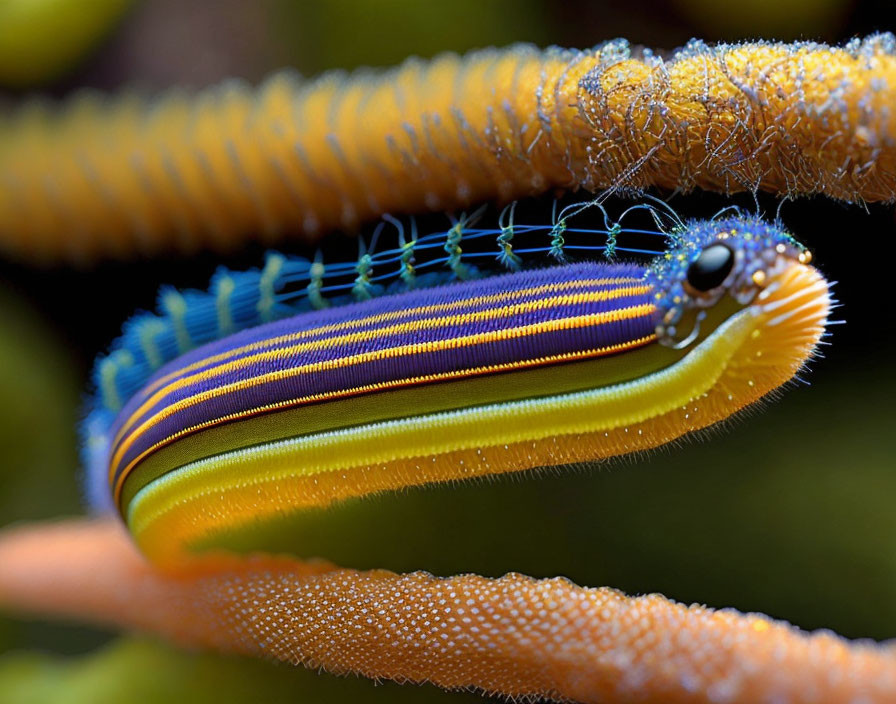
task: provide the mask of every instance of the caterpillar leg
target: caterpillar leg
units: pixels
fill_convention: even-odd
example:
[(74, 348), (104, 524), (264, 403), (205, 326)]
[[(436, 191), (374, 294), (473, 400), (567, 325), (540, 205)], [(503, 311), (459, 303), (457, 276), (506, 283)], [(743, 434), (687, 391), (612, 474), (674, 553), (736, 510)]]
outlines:
[(264, 556), (242, 559), (223, 556), (198, 562), (188, 573), (162, 574), (142, 560), (120, 527), (111, 520), (64, 523), (20, 529), (0, 536), (0, 603), (5, 607), (93, 621), (161, 634), (183, 644), (280, 659), (288, 662), (402, 681), (430, 681), (446, 688), (473, 687), (514, 697), (537, 696), (582, 702), (892, 702), (896, 697), (896, 646), (852, 643), (829, 633), (808, 634), (765, 617), (677, 604), (657, 595), (629, 597), (609, 588), (581, 588), (561, 578), (537, 580), (513, 573), (495, 580), (469, 575), (440, 579), (424, 573), (364, 572)]

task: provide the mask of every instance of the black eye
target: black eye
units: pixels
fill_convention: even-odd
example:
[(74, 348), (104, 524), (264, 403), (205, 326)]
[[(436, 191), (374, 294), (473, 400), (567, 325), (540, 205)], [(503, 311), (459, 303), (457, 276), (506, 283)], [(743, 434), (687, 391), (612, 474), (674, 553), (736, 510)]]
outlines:
[(694, 262), (692, 262), (688, 268), (686, 276), (687, 283), (698, 292), (707, 292), (721, 285), (725, 280), (733, 268), (735, 259), (733, 251), (724, 244), (716, 243), (705, 247)]

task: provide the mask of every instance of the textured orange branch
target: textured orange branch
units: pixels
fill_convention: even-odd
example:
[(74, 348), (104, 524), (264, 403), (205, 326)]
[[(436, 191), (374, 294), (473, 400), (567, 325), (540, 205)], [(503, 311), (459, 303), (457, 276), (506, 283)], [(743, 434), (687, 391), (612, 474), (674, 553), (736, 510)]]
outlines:
[(563, 579), (536, 580), (512, 573), (496, 580), (470, 575), (442, 579), (423, 573), (400, 575), (384, 571), (363, 572), (263, 556), (244, 561), (226, 558), (208, 561), (189, 575), (166, 576), (154, 570), (135, 552), (121, 528), (111, 520), (51, 525), (10, 532), (0, 537), (0, 604), (158, 633), (188, 645), (197, 645), (401, 681), (431, 681), (444, 687), (474, 687), (511, 696), (544, 696), (554, 699), (607, 704), (632, 702), (683, 703), (811, 702), (872, 704), (896, 701), (896, 647), (850, 642), (829, 633), (808, 634), (763, 616), (679, 605), (658, 595), (630, 598), (612, 589), (583, 589)]
[(81, 96), (59, 110), (32, 103), (0, 119), (0, 247), (23, 258), (84, 260), (162, 250), (229, 249), (258, 234), (268, 241), (297, 232), (312, 240), (335, 228), (351, 228), (380, 214), (448, 210), (487, 200), (507, 201), (555, 190), (655, 186), (686, 191), (696, 187), (727, 192), (762, 189), (784, 195), (823, 194), (844, 200), (892, 201), (896, 195), (896, 39), (879, 35), (839, 48), (816, 44), (749, 43), (711, 48), (695, 42), (665, 61), (647, 52), (632, 54), (624, 42), (612, 42), (590, 51), (540, 50), (527, 46), (443, 56), (428, 63), (414, 60), (386, 73), (331, 74), (304, 84), (283, 72), (256, 90), (232, 82), (192, 96), (174, 92), (160, 98)]

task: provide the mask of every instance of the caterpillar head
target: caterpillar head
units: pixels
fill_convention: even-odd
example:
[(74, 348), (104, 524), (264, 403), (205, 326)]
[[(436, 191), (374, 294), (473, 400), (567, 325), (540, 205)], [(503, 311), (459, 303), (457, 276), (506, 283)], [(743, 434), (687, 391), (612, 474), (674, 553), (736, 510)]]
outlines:
[[(657, 336), (661, 344), (680, 348), (690, 346), (701, 334), (701, 329), (713, 309), (723, 309), (725, 317), (738, 310), (752, 307), (753, 312), (771, 311), (770, 303), (813, 279), (822, 286), (808, 287), (822, 294), (826, 316), (827, 287), (816, 270), (809, 266), (812, 258), (809, 251), (781, 228), (757, 219), (737, 217), (722, 220), (690, 223), (685, 236), (681, 233), (672, 233), (673, 247), (653, 262), (647, 273), (647, 279), (654, 287), (658, 311)], [(815, 321), (823, 325), (824, 316)]]
[(696, 398), (690, 411), (699, 408), (704, 422), (721, 420), (787, 383), (812, 356), (824, 331), (831, 305), (829, 287), (821, 273), (812, 266), (809, 252), (780, 227), (752, 218), (732, 218), (687, 225), (687, 230), (673, 235), (673, 247), (650, 266), (645, 276), (652, 285), (657, 308), (656, 331), (660, 346), (683, 355), (682, 361), (701, 359), (702, 373), (716, 379), (710, 391)]

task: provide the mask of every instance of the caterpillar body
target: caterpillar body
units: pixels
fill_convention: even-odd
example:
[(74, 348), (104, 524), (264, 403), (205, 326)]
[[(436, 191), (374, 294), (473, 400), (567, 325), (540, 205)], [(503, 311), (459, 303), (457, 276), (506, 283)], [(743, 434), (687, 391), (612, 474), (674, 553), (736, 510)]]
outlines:
[(193, 95), (178, 91), (150, 100), (129, 93), (116, 99), (87, 93), (60, 110), (37, 102), (0, 117), (0, 245), (10, 254), (27, 259), (90, 261), (166, 250), (233, 249), (252, 236), (271, 242), (290, 232), (314, 240), (332, 229), (354, 230), (359, 223), (381, 215), (457, 209), (487, 200), (508, 201), (558, 189), (591, 190), (656, 187), (686, 191), (696, 187), (727, 192), (762, 189), (789, 196), (816, 193), (851, 201), (891, 201), (896, 193), (896, 116), (896, 54), (892, 35), (881, 34), (837, 48), (815, 43), (781, 44), (762, 42), (710, 47), (695, 40), (666, 60), (649, 51), (633, 51), (620, 39), (587, 51), (517, 47), (412, 61), (388, 72), (333, 73), (306, 83), (285, 71), (254, 90), (234, 81)]
[[(187, 295), (155, 316), (141, 315), (97, 367), (98, 393), (85, 430), (92, 463), (87, 480), (96, 506), (119, 515), (150, 564), (111, 521), (32, 529), (0, 537), (0, 601), (160, 633), (179, 642), (366, 675), (562, 701), (711, 703), (721, 691), (728, 702), (814, 701), (821, 686), (828, 702), (890, 702), (896, 692), (893, 648), (845, 641), (827, 633), (807, 634), (761, 616), (683, 607), (656, 596), (628, 598), (612, 590), (580, 588), (562, 579), (451, 577), (338, 568), (328, 562), (265, 554), (261, 545), (248, 557), (230, 551), (230, 539), (256, 539), (258, 526), (307, 510), (413, 486), (604, 458), (656, 446), (723, 419), (787, 382), (814, 352), (832, 304), (827, 285), (806, 251), (778, 226), (739, 216), (687, 224), (669, 237), (668, 249), (646, 264), (589, 259), (533, 265), (521, 247), (507, 252), (508, 232), (491, 232), (501, 273), (486, 276), (460, 248), (457, 231), (438, 235), (442, 276), (401, 277), (418, 258), (402, 259), (403, 250), (366, 253), (345, 269), (351, 281), (335, 284), (310, 263), (273, 255), (281, 268), (240, 275), (220, 272), (210, 292)], [(555, 226), (536, 253), (571, 255)], [(400, 267), (376, 284), (371, 261)], [(609, 227), (604, 245), (618, 248), (619, 228)], [(119, 358), (131, 354), (132, 374)]]
[[(828, 303), (825, 282), (807, 263), (808, 253), (784, 232), (753, 218), (736, 217), (691, 224), (670, 238), (672, 248), (649, 265), (587, 261), (488, 275), (451, 256), (449, 232), (443, 279), (396, 280), (375, 295), (353, 283), (353, 300), (316, 311), (308, 292), (312, 263), (275, 256), (255, 275), (220, 272), (211, 292), (171, 301), (173, 292), (162, 295), (162, 316), (140, 316), (96, 371), (99, 393), (86, 429), (91, 497), (122, 512), (145, 552), (162, 563), (185, 558), (190, 546), (242, 521), (401, 487), (544, 466), (596, 460), (658, 445), (724, 418), (784, 383), (806, 359), (822, 330)], [(229, 510), (209, 512), (203, 498), (212, 490)], [(261, 315), (271, 321), (239, 331)], [(285, 284), (298, 275), (298, 295)], [(222, 338), (201, 345), (202, 335)], [(222, 305), (222, 287), (231, 297)]]

